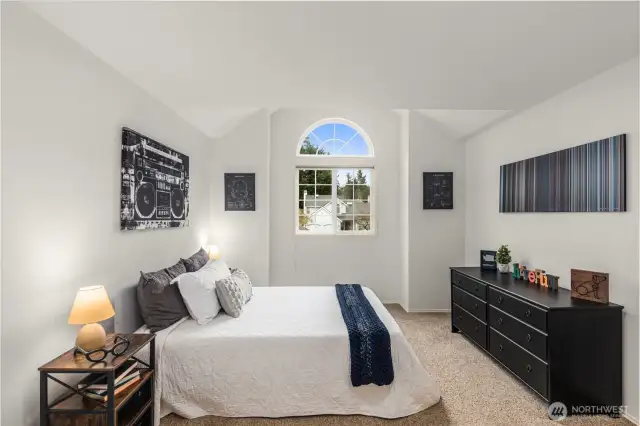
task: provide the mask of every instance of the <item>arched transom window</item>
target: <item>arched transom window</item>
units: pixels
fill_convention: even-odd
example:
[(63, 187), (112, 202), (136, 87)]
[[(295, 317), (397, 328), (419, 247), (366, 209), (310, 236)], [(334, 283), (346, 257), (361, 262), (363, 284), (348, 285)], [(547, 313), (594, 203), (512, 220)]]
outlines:
[(308, 129), (303, 136), (298, 147), (298, 155), (305, 156), (316, 156), (321, 155), (347, 157), (370, 157), (374, 156), (373, 147), (366, 133), (354, 123), (344, 119), (335, 118), (331, 119), (323, 120)]
[(301, 235), (330, 234), (374, 234), (374, 153), (371, 141), (365, 132), (354, 123), (347, 120), (334, 118), (320, 121), (307, 129), (301, 137), (297, 149), (296, 190), (296, 233)]

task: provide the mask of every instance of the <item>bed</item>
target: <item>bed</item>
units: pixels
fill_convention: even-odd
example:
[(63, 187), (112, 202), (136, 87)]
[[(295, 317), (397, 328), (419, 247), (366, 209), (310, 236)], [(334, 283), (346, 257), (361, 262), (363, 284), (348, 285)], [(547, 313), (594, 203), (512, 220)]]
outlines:
[[(184, 319), (157, 334), (156, 341), (157, 370), (156, 379), (156, 425), (162, 416), (172, 412), (189, 419), (207, 415), (231, 417), (279, 417), (327, 414), (357, 414), (387, 418), (403, 417), (420, 411), (437, 403), (440, 398), (439, 386), (421, 364), (394, 319), (370, 289), (363, 288), (366, 297), (390, 333), (395, 380), (388, 386), (368, 385), (353, 388), (350, 380), (349, 341), (334, 287), (253, 287), (254, 295), (238, 319), (221, 313), (210, 324), (198, 325), (194, 320)], [(139, 332), (149, 331), (143, 327)]]

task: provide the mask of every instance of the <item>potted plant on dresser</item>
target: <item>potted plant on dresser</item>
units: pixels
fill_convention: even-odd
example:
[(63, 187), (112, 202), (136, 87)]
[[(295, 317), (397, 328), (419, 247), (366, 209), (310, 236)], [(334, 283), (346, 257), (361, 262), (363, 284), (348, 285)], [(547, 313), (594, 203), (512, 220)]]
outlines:
[(497, 269), (498, 269), (500, 273), (509, 273), (509, 264), (512, 260), (511, 254), (509, 249), (507, 245), (501, 245), (496, 254)]

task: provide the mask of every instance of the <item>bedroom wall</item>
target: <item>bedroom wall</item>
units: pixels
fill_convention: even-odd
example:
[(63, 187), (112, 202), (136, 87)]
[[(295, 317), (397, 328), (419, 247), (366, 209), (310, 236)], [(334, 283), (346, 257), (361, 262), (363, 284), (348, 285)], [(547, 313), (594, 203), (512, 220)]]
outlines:
[[(270, 201), (271, 205), (270, 224), (271, 229), (270, 248), (271, 253), (270, 286), (310, 285), (329, 286), (339, 282), (354, 282), (369, 286), (383, 302), (400, 302), (400, 223), (398, 213), (400, 199), (399, 158), (399, 118), (392, 110), (340, 109), (282, 109), (272, 114), (271, 127), (271, 168)], [(344, 117), (360, 125), (369, 135), (375, 147), (376, 158), (377, 200), (376, 209), (378, 230), (375, 236), (307, 236), (295, 235), (293, 201), (296, 158), (296, 147), (303, 132), (312, 124), (326, 117)]]
[[(408, 239), (409, 261), (409, 311), (450, 311), (450, 277), (449, 266), (464, 265), (465, 229), (465, 143), (452, 138), (437, 122), (417, 112), (411, 112), (409, 119), (409, 189), (409, 228)], [(454, 180), (454, 210), (423, 210), (423, 172), (453, 172)]]
[[(221, 251), (221, 255), (231, 267), (238, 267), (246, 271), (251, 278), (254, 285), (269, 286), (269, 124), (270, 116), (268, 111), (261, 110), (246, 119), (230, 133), (214, 141), (210, 166), (210, 183), (211, 221), (209, 242), (218, 246)], [(224, 207), (224, 173), (256, 173), (256, 212), (225, 212)]]
[[(165, 267), (194, 252), (208, 232), (209, 210), (206, 155), (210, 140), (149, 95), (117, 73), (21, 4), (3, 2), (1, 27), (2, 139), (2, 298), (1, 302), (2, 350), (2, 423), (8, 425), (38, 425), (39, 382), (37, 367), (72, 346), (79, 326), (67, 325), (67, 318), (78, 287), (103, 284), (112, 298), (117, 301), (124, 290), (136, 284), (140, 270), (149, 271)], [(120, 165), (120, 135), (123, 124), (136, 129), (189, 155), (191, 160), (191, 227), (181, 229), (121, 232), (119, 227)], [(115, 313), (123, 312), (116, 302)]]
[[(559, 275), (561, 287), (570, 286), (569, 268), (577, 268), (609, 272), (611, 281), (610, 296), (612, 301), (625, 306), (623, 327), (624, 375), (624, 404), (628, 405), (630, 415), (638, 420), (638, 290), (639, 187), (638, 183), (639, 149), (639, 109), (638, 62), (637, 58), (604, 73), (501, 123), (467, 142), (466, 211), (466, 264), (478, 265), (479, 250), (509, 244), (514, 260), (540, 267)], [(499, 190), (499, 165), (567, 148), (622, 133), (627, 133), (627, 195), (628, 211), (624, 213), (534, 213), (498, 214)]]

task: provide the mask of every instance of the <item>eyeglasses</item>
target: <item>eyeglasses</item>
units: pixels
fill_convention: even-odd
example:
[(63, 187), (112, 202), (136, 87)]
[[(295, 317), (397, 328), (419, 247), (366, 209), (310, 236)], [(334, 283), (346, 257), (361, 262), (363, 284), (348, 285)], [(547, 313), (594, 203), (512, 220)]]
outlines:
[(130, 344), (130, 341), (123, 337), (118, 335), (115, 336), (114, 346), (110, 349), (102, 348), (90, 351), (87, 351), (79, 347), (75, 347), (75, 353), (82, 353), (86, 359), (92, 362), (96, 362), (103, 361), (110, 352), (116, 357), (122, 355), (128, 348)]

